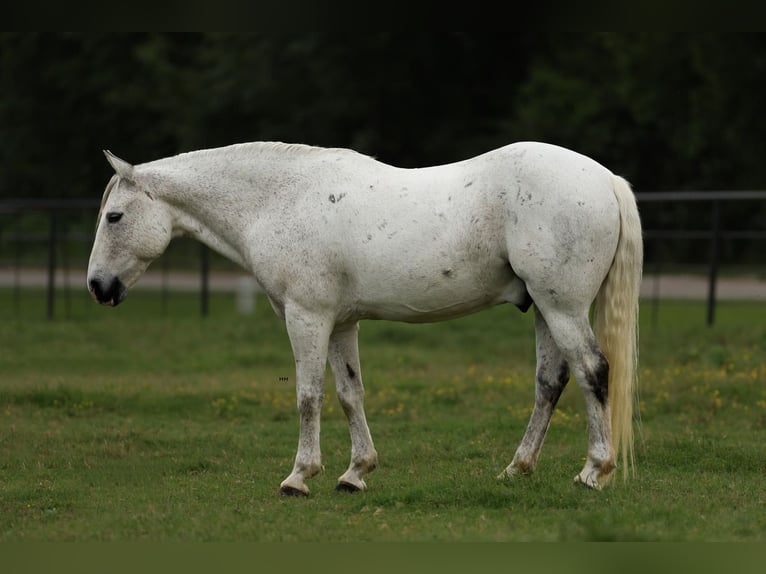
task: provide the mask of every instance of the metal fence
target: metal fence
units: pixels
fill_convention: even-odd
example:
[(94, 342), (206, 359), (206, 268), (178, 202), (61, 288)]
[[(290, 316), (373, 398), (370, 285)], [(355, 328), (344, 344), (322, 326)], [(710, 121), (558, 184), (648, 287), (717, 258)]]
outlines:
[[(38, 270), (38, 282), (45, 290), (45, 313), (50, 320), (56, 317), (57, 296), (63, 292), (65, 305), (69, 305), (70, 271), (78, 273), (77, 292), (84, 291), (84, 273), (99, 203), (91, 199), (0, 199), (0, 286), (10, 287), (17, 299), (22, 288), (22, 275), (30, 266)], [(637, 192), (636, 196), (642, 213), (654, 205), (666, 210), (669, 205), (695, 205), (696, 214), (703, 203), (708, 209), (707, 226), (703, 220), (692, 230), (651, 217), (645, 222), (644, 237), (647, 253), (644, 271), (660, 274), (669, 268), (678, 269), (682, 262), (667, 260), (659, 256), (652, 244), (673, 245), (692, 242), (697, 260), (702, 259), (707, 279), (707, 324), (714, 324), (717, 297), (716, 292), (721, 266), (729, 263), (722, 252), (724, 242), (733, 240), (764, 245), (766, 241), (766, 229), (727, 229), (722, 226), (722, 212), (727, 206), (748, 204), (762, 210), (766, 204), (766, 191), (670, 191), (666, 192)], [(185, 246), (180, 266), (188, 274), (192, 272), (198, 275), (197, 288), (200, 314), (205, 317), (210, 311), (211, 274), (222, 268), (230, 271), (237, 268), (202, 246)], [(159, 263), (163, 302), (171, 296), (170, 277), (177, 269), (171, 270), (170, 258), (164, 255)], [(762, 258), (755, 263), (756, 270), (766, 273), (766, 260)], [(661, 294), (657, 292), (652, 297), (655, 308)]]
[[(755, 202), (766, 203), (766, 191), (748, 191), (733, 190), (729, 191), (680, 191), (658, 192), (637, 192), (636, 196), (640, 209), (652, 203), (666, 205), (673, 203), (680, 204), (696, 204), (703, 203), (709, 205), (709, 224), (707, 228), (699, 227), (695, 229), (673, 228), (644, 228), (643, 232), (645, 245), (655, 241), (663, 241), (668, 240), (672, 242), (691, 241), (701, 244), (703, 251), (707, 243), (707, 268), (708, 286), (706, 319), (709, 326), (715, 321), (716, 295), (719, 273), (723, 261), (721, 250), (722, 243), (727, 240), (740, 240), (765, 244), (766, 236), (766, 227), (762, 229), (723, 229), (722, 224), (722, 207), (736, 203), (750, 203)], [(645, 260), (644, 270), (654, 269), (658, 274), (662, 268), (661, 261)], [(766, 272), (766, 257), (757, 262)], [(654, 305), (658, 302), (655, 296)]]
[[(73, 291), (79, 295), (85, 294), (85, 273), (88, 255), (93, 239), (99, 202), (91, 199), (34, 199), (0, 199), (0, 288), (9, 288), (16, 309), (18, 309), (21, 291), (29, 287), (43, 288), (45, 293), (45, 313), (48, 319), (54, 319), (63, 298), (64, 312), (68, 316)], [(205, 316), (209, 313), (211, 262), (213, 268), (232, 270), (236, 267), (205, 247), (190, 240), (177, 240), (153, 268), (159, 280), (152, 282), (160, 291), (163, 309), (174, 292), (179, 290), (177, 278), (182, 277), (182, 291), (192, 289), (199, 294), (200, 315)], [(197, 281), (190, 287), (189, 277), (192, 273), (197, 275)]]

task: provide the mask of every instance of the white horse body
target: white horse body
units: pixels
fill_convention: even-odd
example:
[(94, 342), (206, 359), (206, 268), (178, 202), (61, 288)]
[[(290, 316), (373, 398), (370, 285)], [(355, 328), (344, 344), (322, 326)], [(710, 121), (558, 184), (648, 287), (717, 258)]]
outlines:
[[(357, 323), (361, 318), (422, 322), (446, 320), (507, 301), (524, 310), (535, 303), (538, 347), (538, 397), (529, 428), (505, 476), (533, 470), (554, 406), (572, 369), (586, 396), (590, 427), (589, 459), (577, 480), (596, 488), (613, 471), (616, 443), (611, 436), (610, 404), (613, 388), (627, 383), (606, 384), (607, 365), (588, 325), (588, 310), (623, 252), (630, 252), (617, 291), (629, 290), (619, 312), (633, 318), (615, 337), (623, 355), (625, 345), (633, 345), (633, 354), (617, 361), (632, 363), (622, 376), (634, 376), (635, 340), (635, 310), (641, 261), (640, 226), (634, 201), (626, 183), (598, 163), (572, 151), (540, 143), (516, 143), (458, 163), (421, 169), (398, 169), (351, 151), (267, 143), (252, 143), (186, 154), (135, 166), (109, 156), (117, 174), (106, 190), (88, 273), (89, 289), (99, 301), (115, 305), (175, 234), (190, 234), (252, 272), (287, 325), (296, 361), (301, 434), (294, 472), (282, 483), (283, 492), (308, 493), (305, 481), (320, 469), (319, 426), (324, 366), (329, 358), (350, 427), (353, 462), (338, 484), (347, 489), (365, 489), (364, 477), (378, 462), (364, 415), (362, 382), (357, 349)], [(628, 449), (632, 440), (621, 420), (619, 435)]]

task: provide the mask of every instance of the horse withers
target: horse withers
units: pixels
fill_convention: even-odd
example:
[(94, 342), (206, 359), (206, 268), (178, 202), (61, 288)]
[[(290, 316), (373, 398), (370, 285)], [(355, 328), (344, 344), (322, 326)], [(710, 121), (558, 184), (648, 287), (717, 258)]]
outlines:
[[(533, 472), (557, 401), (572, 373), (584, 395), (588, 418), (588, 459), (574, 480), (592, 488), (602, 488), (620, 461), (627, 476), (633, 465), (633, 410), (636, 394), (638, 297), (643, 255), (640, 222), (635, 200), (627, 182), (590, 158), (560, 147), (534, 142), (515, 143), (457, 163), (417, 169), (396, 168), (350, 150), (261, 142), (191, 152), (134, 166), (105, 151), (115, 172), (104, 192), (86, 280), (90, 293), (101, 304), (117, 306), (153, 260), (162, 254), (173, 237), (188, 234), (252, 272), (277, 314), (285, 320), (294, 355), (300, 432), (293, 470), (280, 486), (285, 494), (308, 494), (307, 480), (321, 471), (320, 415), (324, 392), (324, 371), (328, 360), (351, 434), (351, 463), (338, 482), (339, 490), (366, 490), (365, 478), (379, 461), (366, 420), (357, 333), (362, 318), (425, 323), (450, 319), (508, 302), (525, 311), (534, 304), (537, 360), (535, 402), (528, 426), (512, 460), (500, 478)], [(593, 330), (588, 318), (594, 306)]]

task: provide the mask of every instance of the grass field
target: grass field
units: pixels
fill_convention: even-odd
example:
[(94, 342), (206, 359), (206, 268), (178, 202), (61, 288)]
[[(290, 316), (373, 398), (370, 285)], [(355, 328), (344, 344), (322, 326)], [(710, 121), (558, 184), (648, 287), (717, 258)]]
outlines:
[(600, 493), (576, 487), (571, 481), (583, 464), (587, 441), (583, 403), (574, 381), (567, 388), (554, 417), (536, 474), (505, 485), (494, 478), (510, 461), (525, 428), (533, 401), (534, 351), (532, 317), (507, 306), (448, 323), (425, 325), (363, 322), (360, 343), (370, 425), (380, 456), (380, 468), (368, 478), (368, 492), (352, 495), (334, 492), (335, 481), (349, 463), (348, 431), (329, 376), (321, 431), (325, 472), (310, 482), (312, 496), (302, 499), (279, 497), (278, 485), (291, 469), (297, 443), (293, 365), (285, 329), (262, 298), (253, 317), (237, 316), (232, 297), (214, 296), (209, 317), (200, 320), (196, 298), (175, 295), (164, 312), (158, 294), (136, 292), (118, 309), (104, 309), (76, 297), (67, 320), (34, 319), (28, 309), (43, 308), (41, 291), (22, 293), (23, 320), (12, 310), (12, 292), (0, 290), (0, 541), (91, 541), (114, 540), (203, 541), (552, 541), (565, 540), (764, 541), (766, 527), (766, 304), (726, 303), (719, 306), (715, 328), (705, 328), (702, 303), (662, 303), (656, 325), (642, 319), (641, 422), (636, 478), (624, 484), (620, 479)]

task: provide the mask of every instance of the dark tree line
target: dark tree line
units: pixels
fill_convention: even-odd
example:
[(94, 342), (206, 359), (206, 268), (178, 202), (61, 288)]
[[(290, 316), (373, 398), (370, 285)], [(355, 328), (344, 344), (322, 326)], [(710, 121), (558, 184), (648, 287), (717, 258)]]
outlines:
[(67, 33), (4, 33), (0, 35), (0, 197), (90, 197), (99, 195), (110, 172), (99, 151), (105, 147), (135, 163), (193, 149), (254, 140), (277, 140), (353, 148), (400, 166), (420, 166), (462, 159), (510, 142), (529, 139), (549, 141), (581, 151), (628, 178), (637, 189), (765, 189), (766, 181), (766, 116), (762, 110), (766, 85), (766, 36), (761, 34), (581, 33), (377, 33), (358, 35), (311, 33), (297, 36), (157, 33), (86, 35)]

